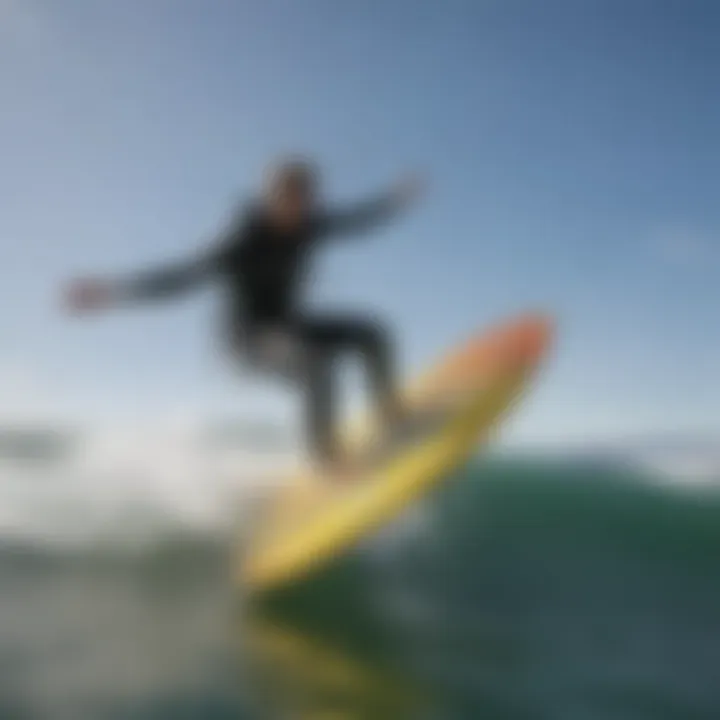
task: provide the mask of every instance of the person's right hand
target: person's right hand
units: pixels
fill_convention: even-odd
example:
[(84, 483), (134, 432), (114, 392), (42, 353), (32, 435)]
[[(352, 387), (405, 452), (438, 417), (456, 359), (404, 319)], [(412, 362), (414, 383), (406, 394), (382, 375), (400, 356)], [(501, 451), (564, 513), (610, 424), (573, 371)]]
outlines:
[(111, 306), (113, 302), (113, 293), (111, 284), (103, 280), (88, 278), (71, 282), (66, 289), (64, 295), (64, 306), (72, 313), (83, 313), (101, 310)]

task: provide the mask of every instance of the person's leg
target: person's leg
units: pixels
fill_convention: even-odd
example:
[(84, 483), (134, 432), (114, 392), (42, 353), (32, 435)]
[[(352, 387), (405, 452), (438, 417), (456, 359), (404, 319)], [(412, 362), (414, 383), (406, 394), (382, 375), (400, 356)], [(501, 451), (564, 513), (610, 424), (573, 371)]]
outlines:
[[(396, 378), (395, 360), (389, 335), (379, 323), (371, 319), (353, 316), (326, 315), (307, 318), (302, 322), (303, 333), (311, 347), (321, 350), (321, 356), (335, 358), (343, 351), (357, 351), (363, 358), (372, 388), (374, 403), (385, 424), (390, 425), (397, 421), (401, 414), (401, 406)], [(328, 402), (332, 405), (333, 401), (329, 394), (324, 397), (321, 392), (319, 396), (322, 402), (326, 396)], [(323, 382), (318, 378), (319, 385)]]
[(336, 346), (332, 333), (328, 334), (312, 320), (294, 319), (284, 323), (254, 327), (244, 335), (244, 341), (241, 345), (243, 355), (259, 371), (283, 380), (289, 380), (303, 391), (305, 398), (304, 428), (310, 453), (320, 464), (330, 466), (337, 462), (339, 453), (334, 435), (335, 417), (334, 379), (333, 375)]
[(336, 357), (330, 344), (319, 342), (303, 333), (304, 327), (300, 332), (300, 341), (303, 348), (304, 362), (305, 424), (309, 449), (314, 459), (324, 466), (331, 467), (339, 462), (340, 455), (336, 433), (336, 408), (334, 368)]
[[(343, 465), (337, 434), (334, 365), (342, 351), (357, 351), (363, 356), (372, 385), (375, 404), (386, 424), (394, 423), (400, 414), (399, 392), (396, 384), (393, 353), (388, 335), (379, 324), (370, 319), (333, 315), (299, 317), (281, 327), (255, 329), (246, 347), (256, 366), (285, 377), (292, 376), (299, 381), (305, 393), (305, 425), (310, 453), (322, 466), (333, 469)], [(281, 350), (286, 341), (290, 346), (290, 370), (285, 362), (279, 362), (287, 354)]]

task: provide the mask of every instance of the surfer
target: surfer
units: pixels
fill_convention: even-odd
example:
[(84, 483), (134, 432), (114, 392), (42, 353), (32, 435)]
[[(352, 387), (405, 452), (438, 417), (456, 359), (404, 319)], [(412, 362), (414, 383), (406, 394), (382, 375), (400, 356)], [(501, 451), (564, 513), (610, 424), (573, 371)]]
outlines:
[(319, 175), (316, 166), (302, 159), (291, 159), (271, 168), (260, 200), (241, 209), (213, 245), (188, 260), (118, 279), (88, 278), (72, 282), (67, 293), (67, 305), (75, 312), (97, 311), (135, 302), (172, 297), (214, 278), (227, 288), (227, 338), (234, 356), (264, 371), (292, 377), (306, 393), (306, 426), (310, 453), (332, 477), (348, 477), (353, 473), (339, 451), (336, 435), (335, 398), (332, 367), (339, 353), (357, 351), (364, 359), (373, 389), (374, 400), (385, 428), (391, 427), (403, 415), (396, 378), (391, 338), (376, 320), (368, 316), (309, 313), (302, 305), (302, 282), (311, 253), (328, 238), (368, 230), (398, 214), (420, 195), (424, 185), (418, 176), (409, 174), (387, 192), (349, 208), (329, 211), (318, 203)]

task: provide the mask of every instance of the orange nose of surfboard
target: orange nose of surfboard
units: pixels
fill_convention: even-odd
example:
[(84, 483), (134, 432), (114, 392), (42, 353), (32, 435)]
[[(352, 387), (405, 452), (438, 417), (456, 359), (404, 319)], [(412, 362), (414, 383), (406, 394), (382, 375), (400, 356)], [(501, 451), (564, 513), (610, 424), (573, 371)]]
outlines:
[(553, 335), (553, 322), (548, 316), (540, 314), (526, 314), (510, 323), (502, 323), (489, 331), (479, 332), (465, 344), (462, 348), (433, 370), (425, 380), (425, 387), (432, 386), (436, 391), (442, 388), (458, 388), (484, 381), (503, 371), (535, 366), (547, 351)]
[(533, 365), (540, 361), (547, 350), (553, 335), (553, 322), (548, 316), (537, 314), (523, 317), (514, 325), (506, 328), (507, 335), (502, 339), (503, 349), (500, 354), (505, 356), (505, 360), (510, 364)]

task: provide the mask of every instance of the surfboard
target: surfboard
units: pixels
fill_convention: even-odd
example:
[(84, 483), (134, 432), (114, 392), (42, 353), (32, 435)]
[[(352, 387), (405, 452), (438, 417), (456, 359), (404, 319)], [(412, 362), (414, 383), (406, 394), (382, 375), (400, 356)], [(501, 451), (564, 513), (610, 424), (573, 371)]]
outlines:
[(371, 416), (361, 417), (346, 427), (342, 437), (348, 451), (362, 469), (358, 478), (348, 482), (329, 482), (310, 473), (298, 473), (271, 501), (254, 535), (247, 540), (239, 568), (240, 582), (252, 593), (268, 591), (297, 581), (321, 567), (402, 511), (408, 504), (442, 481), (471, 456), (481, 442), (485, 442), (525, 389), (551, 346), (552, 321), (544, 315), (528, 314), (504, 322), (485, 332), (476, 332), (407, 385), (403, 393), (408, 421), (386, 439)]

